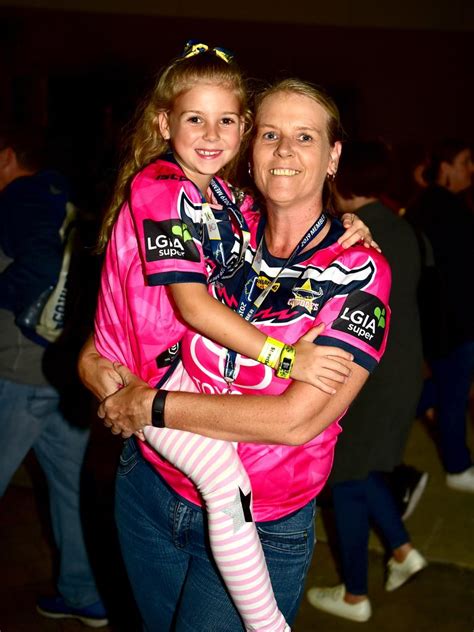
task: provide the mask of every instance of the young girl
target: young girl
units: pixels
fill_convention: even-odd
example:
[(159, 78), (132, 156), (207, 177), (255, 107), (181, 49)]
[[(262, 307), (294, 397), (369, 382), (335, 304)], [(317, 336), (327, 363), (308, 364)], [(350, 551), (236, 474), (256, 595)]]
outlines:
[[(184, 387), (170, 376), (179, 356), (179, 342), (186, 327), (190, 327), (234, 351), (266, 364), (284, 379), (290, 376), (311, 383), (329, 393), (334, 390), (320, 378), (341, 381), (349, 374), (345, 361), (352, 357), (341, 349), (329, 347), (320, 348), (311, 342), (299, 341), (293, 348), (268, 337), (209, 295), (206, 286), (233, 272), (240, 264), (245, 250), (249, 223), (259, 220), (248, 196), (238, 208), (232, 189), (215, 174), (233, 166), (249, 119), (244, 83), (239, 70), (224, 51), (201, 45), (188, 45), (183, 56), (172, 62), (162, 74), (138, 119), (129, 157), (122, 168), (114, 201), (104, 221), (100, 243), (107, 246), (96, 319), (95, 342), (98, 351), (108, 359), (122, 363), (152, 386), (162, 386), (167, 379), (167, 389)], [(159, 390), (155, 399), (153, 425), (144, 430), (147, 442), (139, 442), (149, 460), (164, 461), (171, 481), (175, 465), (191, 479), (202, 495), (208, 515), (210, 542), (215, 561), (247, 630), (290, 630), (276, 604), (260, 543), (251, 514), (251, 491), (248, 479), (233, 444), (181, 431), (162, 430), (163, 400)], [(229, 392), (240, 368), (229, 352), (222, 392)], [(157, 451), (150, 460), (150, 444)], [(265, 277), (258, 277), (257, 282), (265, 286)], [(187, 391), (197, 387), (186, 384)]]

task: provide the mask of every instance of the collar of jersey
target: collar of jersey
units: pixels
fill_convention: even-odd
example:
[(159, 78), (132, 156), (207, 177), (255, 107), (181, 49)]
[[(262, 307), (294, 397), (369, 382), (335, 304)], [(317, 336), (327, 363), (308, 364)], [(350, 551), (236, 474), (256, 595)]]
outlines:
[[(165, 163), (168, 163), (169, 172), (172, 173), (178, 174), (189, 182), (194, 185), (201, 198), (202, 203), (206, 202), (205, 198), (202, 194), (198, 186), (191, 180), (187, 177), (183, 170), (181, 166), (176, 159), (172, 151), (168, 151), (159, 157), (159, 161), (160, 160)], [(216, 176), (212, 179), (214, 179), (218, 181), (221, 186), (225, 190), (227, 194), (230, 198), (232, 197), (229, 191), (228, 187), (224, 181)]]
[[(334, 244), (340, 236), (344, 233), (344, 229), (340, 221), (331, 215), (329, 215), (331, 222), (329, 231), (322, 241), (314, 247), (299, 254), (294, 260), (292, 265), (300, 263), (312, 257), (318, 250), (322, 250)], [(265, 239), (263, 239), (263, 251), (265, 262), (282, 266), (288, 259), (274, 256), (269, 251), (266, 244)], [(264, 234), (265, 223), (265, 219), (263, 216), (257, 229), (257, 245)]]

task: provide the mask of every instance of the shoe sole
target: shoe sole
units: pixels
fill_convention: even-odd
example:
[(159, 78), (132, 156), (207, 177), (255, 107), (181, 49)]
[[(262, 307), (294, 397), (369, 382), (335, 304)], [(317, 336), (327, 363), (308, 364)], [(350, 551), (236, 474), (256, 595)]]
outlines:
[(402, 520), (406, 520), (411, 516), (420, 500), (426, 488), (429, 477), (429, 473), (424, 472), (415, 488), (405, 511), (402, 516)]
[(61, 613), (56, 613), (44, 610), (37, 606), (36, 609), (38, 613), (45, 617), (53, 619), (74, 619), (78, 620), (85, 625), (89, 627), (96, 628), (104, 627), (108, 625), (109, 621), (106, 619), (91, 619), (91, 618), (75, 614)]

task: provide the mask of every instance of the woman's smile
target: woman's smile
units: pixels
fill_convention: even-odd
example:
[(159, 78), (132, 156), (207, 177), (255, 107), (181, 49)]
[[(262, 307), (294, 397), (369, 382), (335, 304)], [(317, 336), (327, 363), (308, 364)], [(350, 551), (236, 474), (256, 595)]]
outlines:
[(270, 169), (270, 171), (271, 175), (276, 176), (281, 176), (290, 177), (295, 176), (301, 173), (301, 171), (300, 170), (285, 168), (272, 168), (274, 169)]

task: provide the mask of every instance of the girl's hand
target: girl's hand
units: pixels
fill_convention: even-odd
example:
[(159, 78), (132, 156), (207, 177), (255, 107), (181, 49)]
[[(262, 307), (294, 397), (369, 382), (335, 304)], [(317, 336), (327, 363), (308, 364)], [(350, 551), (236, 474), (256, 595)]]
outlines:
[(341, 220), (346, 232), (337, 241), (346, 249), (353, 245), (362, 241), (364, 246), (367, 248), (371, 247), (376, 249), (378, 252), (382, 252), (379, 246), (373, 239), (370, 230), (360, 218), (355, 213), (345, 213), (341, 219)]
[(351, 354), (339, 348), (314, 344), (314, 340), (323, 330), (325, 325), (322, 323), (305, 334), (295, 345), (296, 349), (295, 361), (291, 375), (292, 379), (308, 383), (331, 396), (337, 392), (331, 382), (344, 383), (351, 374), (350, 364), (353, 359)]

